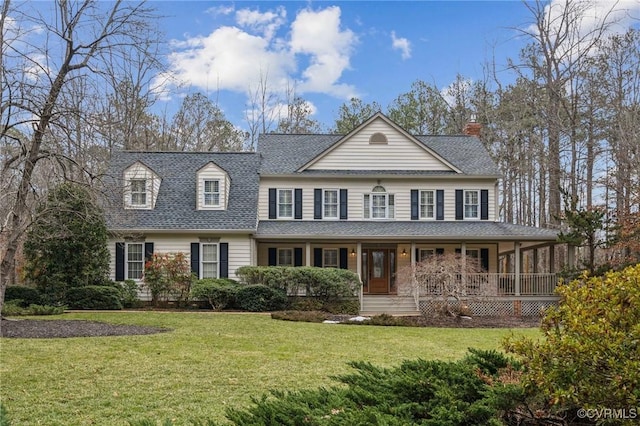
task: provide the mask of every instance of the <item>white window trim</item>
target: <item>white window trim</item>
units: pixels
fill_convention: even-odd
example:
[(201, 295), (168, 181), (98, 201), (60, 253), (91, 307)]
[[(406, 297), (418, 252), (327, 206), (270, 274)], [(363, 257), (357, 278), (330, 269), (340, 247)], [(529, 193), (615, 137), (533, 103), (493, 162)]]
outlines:
[[(216, 279), (220, 277), (220, 250), (219, 243), (200, 242), (199, 266), (199, 278), (201, 279), (205, 278), (204, 275), (204, 265), (214, 263), (216, 264)], [(207, 261), (204, 260), (204, 246), (208, 245), (216, 246), (216, 258), (215, 262)], [(213, 277), (206, 277), (209, 278), (215, 278)]]
[[(203, 208), (217, 208), (221, 206), (221, 183), (220, 179), (203, 179), (202, 184), (202, 204)], [(218, 187), (216, 191), (211, 191), (207, 192), (206, 189), (207, 182), (217, 182)], [(218, 204), (207, 204), (207, 195), (218, 195)]]
[[(418, 209), (419, 219), (424, 220), (436, 220), (437, 199), (436, 201), (437, 194), (437, 190), (427, 189), (424, 190), (420, 190), (418, 194), (419, 199), (418, 200)], [(422, 201), (422, 194), (428, 192), (432, 192), (432, 197), (433, 203), (431, 204), (433, 208), (432, 212), (432, 216), (422, 216), (422, 209), (423, 206)], [(428, 206), (430, 204), (424, 204), (424, 206)]]
[[(145, 178), (135, 177), (131, 177), (128, 182), (128, 196), (129, 206), (132, 208), (149, 208), (150, 202), (149, 179)], [(135, 193), (133, 190), (133, 181), (138, 182), (144, 182), (144, 192), (136, 191)], [(143, 203), (134, 203), (134, 194), (144, 194), (145, 202)]]
[[(371, 220), (384, 220), (395, 219), (395, 194), (391, 193), (372, 192), (364, 194), (363, 201), (363, 213), (364, 219)], [(374, 195), (379, 196), (384, 196), (385, 202), (385, 217), (373, 217), (373, 204), (372, 199)], [(391, 199), (393, 199), (393, 204), (389, 204)], [(368, 204), (367, 201), (367, 196), (368, 198)]]
[[(144, 277), (145, 263), (146, 263), (145, 256), (145, 242), (125, 242), (124, 265), (124, 276), (126, 280), (142, 281)], [(133, 278), (129, 277), (129, 249), (130, 245), (140, 245), (141, 247), (142, 259), (141, 264), (142, 262), (142, 273), (140, 278)]]
[[(328, 219), (332, 220), (339, 219), (340, 215), (340, 189), (322, 189), (322, 219)], [(330, 191), (336, 193), (336, 212), (335, 216), (327, 216), (325, 206), (328, 206), (325, 202), (326, 198), (325, 199), (325, 194)]]
[[(481, 207), (481, 190), (463, 190), (463, 220), (480, 220), (481, 215), (480, 211)], [(471, 192), (475, 192), (477, 197), (477, 203), (475, 204), (467, 204), (467, 193)], [(467, 206), (473, 206), (476, 205), (476, 216), (471, 216), (467, 217)]]
[[(340, 264), (339, 251), (337, 248), (330, 248), (328, 249), (323, 249), (322, 256), (323, 256), (322, 261), (322, 263), (323, 267), (339, 268)], [(328, 265), (326, 262), (325, 252), (334, 252), (336, 261), (335, 265)]]
[[(279, 219), (293, 219), (295, 212), (294, 213), (295, 207), (295, 193), (294, 189), (286, 188), (279, 189), (278, 188), (276, 192), (276, 217)], [(280, 193), (286, 191), (291, 193), (291, 216), (284, 216), (280, 214), (280, 205), (281, 207), (280, 198)]]
[[(294, 266), (294, 249), (292, 248), (278, 248), (277, 250), (276, 263), (277, 266)], [(281, 264), (280, 261), (280, 253), (286, 251), (290, 252), (291, 263), (289, 264)]]

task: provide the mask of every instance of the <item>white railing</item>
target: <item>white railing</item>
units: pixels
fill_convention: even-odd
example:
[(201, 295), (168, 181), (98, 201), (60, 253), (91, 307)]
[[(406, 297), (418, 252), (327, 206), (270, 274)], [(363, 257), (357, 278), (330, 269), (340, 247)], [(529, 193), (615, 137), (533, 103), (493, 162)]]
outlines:
[(557, 283), (557, 278), (555, 274), (540, 273), (536, 274), (520, 274), (518, 281), (514, 273), (479, 273), (477, 274), (457, 274), (446, 276), (435, 274), (422, 278), (420, 285), (414, 286), (414, 297), (418, 300), (420, 296), (441, 296), (445, 294), (455, 294), (460, 297), (471, 296), (493, 297), (504, 296), (549, 296), (554, 294)]

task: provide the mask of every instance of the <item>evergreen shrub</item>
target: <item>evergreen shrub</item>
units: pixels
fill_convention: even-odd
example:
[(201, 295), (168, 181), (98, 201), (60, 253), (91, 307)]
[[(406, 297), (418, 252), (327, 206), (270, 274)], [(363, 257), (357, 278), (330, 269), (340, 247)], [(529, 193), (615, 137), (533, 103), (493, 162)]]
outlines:
[(240, 309), (253, 312), (273, 311), (282, 310), (287, 307), (288, 301), (286, 294), (283, 290), (262, 285), (248, 285), (240, 288), (237, 293), (237, 302)]
[(236, 305), (236, 300), (237, 294), (240, 288), (239, 284), (233, 280), (224, 278), (218, 279), (207, 278), (198, 280), (192, 285), (191, 292), (191, 298), (195, 300), (205, 300), (209, 303), (213, 310), (222, 310)]
[(17, 300), (21, 301), (18, 305), (22, 307), (27, 307), (32, 304), (38, 304), (41, 302), (40, 298), (40, 294), (36, 288), (24, 286), (14, 286), (7, 286), (5, 293), (5, 303)]
[(111, 286), (86, 286), (84, 287), (78, 287), (69, 289), (67, 293), (67, 300), (69, 308), (74, 309), (87, 309), (110, 310), (122, 310), (121, 295), (118, 289)]

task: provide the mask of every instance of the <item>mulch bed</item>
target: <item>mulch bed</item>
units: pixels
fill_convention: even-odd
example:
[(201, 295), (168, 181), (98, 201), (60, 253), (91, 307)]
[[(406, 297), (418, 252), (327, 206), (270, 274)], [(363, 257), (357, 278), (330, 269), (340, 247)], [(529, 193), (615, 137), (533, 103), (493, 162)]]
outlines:
[(81, 337), (115, 336), (132, 335), (144, 335), (160, 333), (170, 331), (169, 329), (131, 325), (110, 324), (101, 322), (77, 320), (43, 320), (21, 319), (8, 319), (2, 318), (0, 325), (1, 336), (12, 338), (58, 338)]

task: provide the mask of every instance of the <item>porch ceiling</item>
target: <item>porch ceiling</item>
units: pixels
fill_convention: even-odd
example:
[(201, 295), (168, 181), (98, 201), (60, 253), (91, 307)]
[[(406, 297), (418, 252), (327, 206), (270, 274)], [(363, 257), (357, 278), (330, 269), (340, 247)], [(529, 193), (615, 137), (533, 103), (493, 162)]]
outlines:
[(424, 221), (272, 221), (260, 221), (255, 236), (258, 240), (263, 239), (348, 240), (359, 239), (359, 240), (376, 239), (446, 241), (491, 241), (530, 242), (534, 245), (546, 245), (557, 240), (557, 232), (552, 230), (498, 222), (475, 221), (471, 222)]

